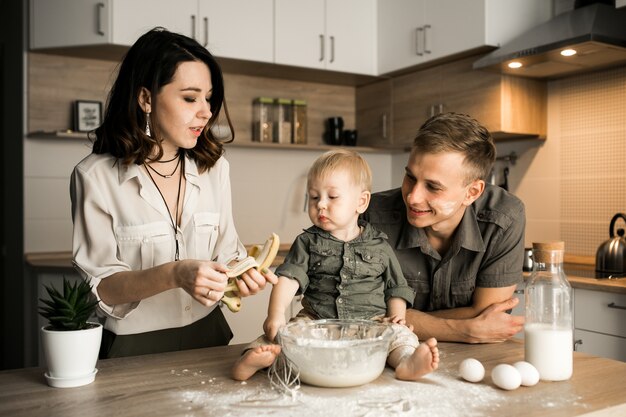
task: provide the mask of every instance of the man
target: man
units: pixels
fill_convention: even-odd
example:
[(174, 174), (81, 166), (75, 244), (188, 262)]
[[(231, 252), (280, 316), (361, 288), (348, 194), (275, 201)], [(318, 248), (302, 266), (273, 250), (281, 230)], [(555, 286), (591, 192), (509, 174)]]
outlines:
[(496, 150), (489, 132), (475, 120), (465, 115), (453, 113), (435, 115), (421, 127), (415, 139), (410, 154), (401, 188), (374, 194), (365, 219), (387, 234), (409, 284), (417, 292), (413, 308), (407, 311), (406, 320), (422, 340), (433, 336), (440, 341), (454, 341), (472, 343), (486, 343), (506, 340), (522, 329), (523, 318), (507, 314), (519, 301), (512, 297), (516, 285), (522, 281), (525, 218), (523, 202), (499, 187), (486, 184), (485, 180), (494, 164)]

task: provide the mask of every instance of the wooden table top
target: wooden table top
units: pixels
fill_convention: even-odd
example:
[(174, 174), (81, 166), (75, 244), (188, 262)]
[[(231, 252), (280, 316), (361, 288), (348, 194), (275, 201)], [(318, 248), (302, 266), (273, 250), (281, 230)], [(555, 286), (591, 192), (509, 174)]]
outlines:
[[(587, 415), (596, 417), (626, 415), (626, 363), (575, 353), (573, 378), (562, 382), (539, 382), (535, 387), (522, 387), (513, 391), (503, 391), (494, 386), (489, 375), (494, 366), (500, 363), (512, 363), (523, 359), (523, 342), (512, 340), (500, 344), (472, 345), (441, 342), (441, 367), (418, 382), (398, 382), (389, 368), (374, 382), (360, 387), (339, 389), (317, 388), (304, 384), (296, 400), (280, 396), (271, 389), (265, 373), (259, 373), (245, 383), (237, 382), (229, 378), (230, 367), (242, 350), (242, 345), (104, 360), (97, 362), (99, 371), (93, 384), (75, 388), (51, 388), (46, 385), (43, 368), (28, 368), (0, 372), (0, 415), (38, 417), (71, 416), (257, 416), (270, 414), (274, 416), (379, 416), (387, 413), (404, 416), (422, 415), (427, 416), (566, 416)], [(481, 383), (469, 383), (459, 379), (457, 370), (460, 362), (469, 356), (479, 360), (485, 365), (486, 377)]]

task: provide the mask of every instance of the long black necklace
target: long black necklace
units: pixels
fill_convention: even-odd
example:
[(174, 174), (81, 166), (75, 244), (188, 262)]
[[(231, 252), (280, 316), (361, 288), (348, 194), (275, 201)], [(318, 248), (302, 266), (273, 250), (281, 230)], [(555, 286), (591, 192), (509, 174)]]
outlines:
[(177, 226), (179, 215), (179, 205), (182, 182), (182, 178), (184, 173), (184, 158), (182, 152), (179, 156), (179, 160), (173, 173), (168, 177), (162, 175), (153, 169), (153, 171), (165, 178), (173, 176), (176, 170), (181, 163), (181, 159), (183, 161), (181, 171), (179, 178), (178, 189), (177, 194), (175, 216), (176, 221), (173, 219), (166, 201), (161, 191), (153, 177), (150, 172), (147, 168), (151, 168), (150, 166), (144, 163), (147, 172), (150, 178), (157, 189), (164, 203), (173, 228), (175, 239), (176, 248), (175, 249), (175, 261), (178, 261), (180, 259), (179, 252), (179, 241), (178, 226)]
[[(177, 171), (180, 164), (182, 158), (178, 157), (178, 161), (174, 169), (171, 174), (167, 175), (168, 174), (163, 174), (158, 171), (151, 166), (147, 164), (144, 163), (145, 166), (163, 178), (171, 178), (176, 172)], [(174, 160), (172, 159), (173, 160), (165, 161), (157, 161), (160, 162), (170, 162)]]

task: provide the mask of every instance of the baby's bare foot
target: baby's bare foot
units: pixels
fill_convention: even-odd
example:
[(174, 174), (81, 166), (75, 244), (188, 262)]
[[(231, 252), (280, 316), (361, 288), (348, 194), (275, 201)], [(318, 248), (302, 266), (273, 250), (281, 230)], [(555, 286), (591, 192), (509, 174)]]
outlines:
[(395, 372), (396, 378), (403, 380), (409, 380), (414, 381), (431, 372), (438, 368), (439, 362), (439, 351), (437, 346), (437, 342), (435, 338), (431, 338), (420, 344), (413, 354), (402, 360), (396, 368)]
[(264, 345), (249, 350), (242, 355), (235, 363), (232, 370), (232, 376), (234, 380), (244, 381), (248, 379), (258, 371), (271, 365), (281, 350), (280, 345)]

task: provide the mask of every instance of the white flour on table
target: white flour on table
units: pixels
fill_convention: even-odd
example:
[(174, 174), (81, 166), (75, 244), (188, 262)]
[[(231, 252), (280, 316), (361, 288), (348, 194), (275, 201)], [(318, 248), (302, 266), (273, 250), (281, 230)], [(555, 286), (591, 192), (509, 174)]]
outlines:
[(348, 416), (379, 417), (383, 416), (456, 417), (465, 417), (506, 414), (506, 410), (526, 407), (530, 402), (536, 405), (539, 401), (544, 411), (557, 410), (565, 405), (579, 407), (582, 412), (588, 408), (575, 393), (557, 395), (537, 390), (541, 383), (534, 387), (522, 387), (515, 391), (516, 395), (496, 388), (486, 379), (480, 383), (468, 383), (458, 377), (456, 370), (440, 369), (428, 375), (418, 382), (407, 382), (396, 380), (392, 369), (386, 368), (383, 374), (374, 382), (358, 387), (344, 389), (318, 388), (303, 384), (296, 399), (282, 395), (272, 389), (264, 372), (260, 372), (247, 382), (238, 382), (226, 377), (212, 377), (209, 373), (196, 370), (172, 370), (169, 377), (181, 379), (180, 389), (166, 394), (179, 400), (176, 410), (163, 410), (163, 415), (236, 417), (243, 416), (295, 416), (301, 417), (328, 416), (339, 417)]

